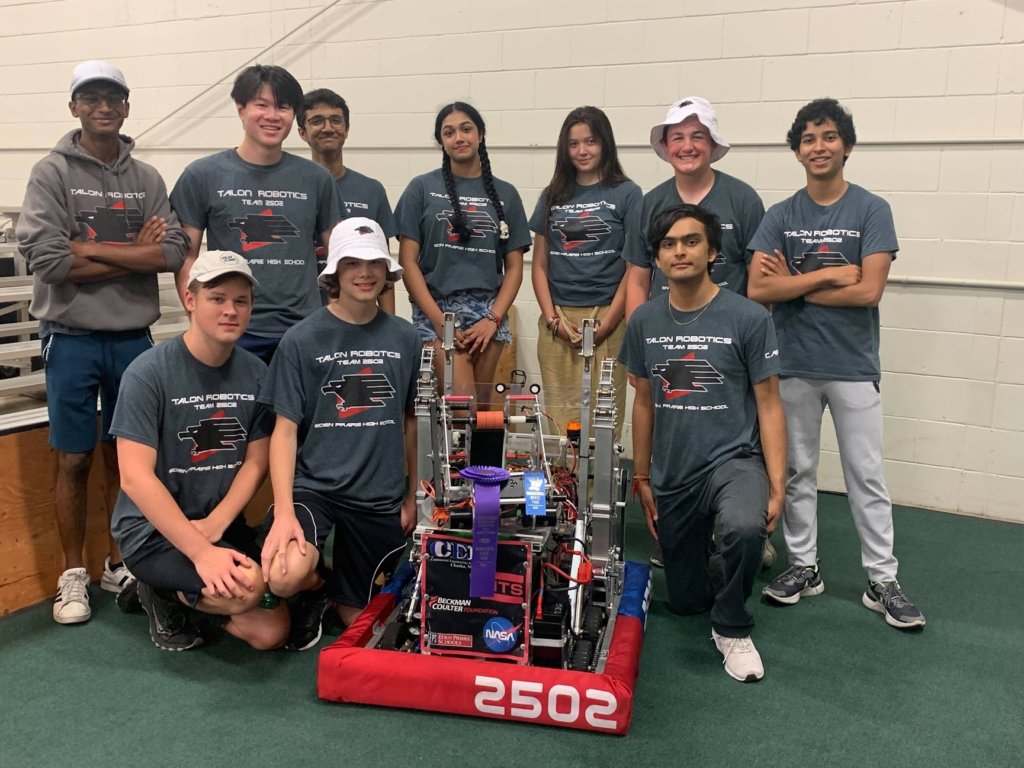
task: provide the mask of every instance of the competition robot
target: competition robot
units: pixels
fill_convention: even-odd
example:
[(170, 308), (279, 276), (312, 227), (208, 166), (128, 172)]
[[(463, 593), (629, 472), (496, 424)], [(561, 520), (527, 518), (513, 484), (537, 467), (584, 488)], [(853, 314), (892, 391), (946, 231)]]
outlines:
[[(622, 734), (628, 730), (650, 591), (650, 567), (623, 560), (626, 470), (618, 465), (621, 447), (615, 443), (614, 359), (594, 360), (594, 320), (583, 321), (582, 423), (560, 434), (548, 434), (542, 388), (514, 370), (510, 383), (494, 387), (505, 400), (501, 411), (476, 411), (473, 397), (451, 394), (457, 315), (445, 315), (441, 348), (423, 348), (415, 411), (418, 422), (417, 497), (418, 522), (408, 560), (338, 641), (322, 651), (319, 663), (319, 696), (324, 699), (518, 720)], [(443, 382), (438, 387), (434, 356), (443, 355)]]

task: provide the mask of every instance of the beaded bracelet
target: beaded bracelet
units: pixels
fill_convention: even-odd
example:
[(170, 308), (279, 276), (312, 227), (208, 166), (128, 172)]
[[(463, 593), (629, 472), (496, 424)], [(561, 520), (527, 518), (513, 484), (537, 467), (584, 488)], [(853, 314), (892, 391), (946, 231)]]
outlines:
[(501, 324), (501, 318), (496, 315), (492, 310), (488, 310), (484, 315), (484, 318), (490, 320), (500, 327)]
[(545, 322), (546, 328), (550, 331), (553, 324), (559, 321), (561, 319), (557, 315), (553, 315), (547, 318)]

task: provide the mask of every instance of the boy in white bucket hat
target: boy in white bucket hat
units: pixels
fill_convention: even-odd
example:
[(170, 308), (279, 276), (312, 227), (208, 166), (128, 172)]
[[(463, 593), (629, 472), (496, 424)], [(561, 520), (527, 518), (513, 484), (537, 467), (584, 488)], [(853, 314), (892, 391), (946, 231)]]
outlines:
[[(716, 114), (711, 104), (704, 98), (692, 96), (681, 99), (670, 107), (664, 120), (651, 128), (650, 143), (656, 154), (672, 166), (675, 175), (645, 194), (641, 211), (641, 227), (635, 227), (628, 237), (622, 257), (628, 262), (626, 305), (627, 321), (635, 309), (650, 298), (668, 290), (668, 282), (655, 263), (656, 252), (652, 250), (648, 237), (651, 221), (662, 211), (684, 203), (696, 205), (718, 216), (722, 230), (722, 246), (710, 269), (711, 280), (720, 287), (745, 296), (747, 279), (746, 246), (757, 229), (764, 214), (762, 200), (750, 185), (730, 175), (712, 168), (712, 164), (722, 159), (730, 149), (720, 130)], [(652, 564), (663, 568), (660, 547), (651, 558)], [(766, 565), (774, 560), (774, 549), (766, 547)]]
[(723, 288), (746, 296), (745, 248), (764, 214), (764, 207), (758, 195), (750, 185), (711, 167), (728, 153), (730, 147), (722, 135), (714, 109), (707, 100), (699, 97), (687, 97), (670, 106), (664, 121), (651, 128), (650, 143), (656, 154), (672, 166), (675, 175), (645, 194), (641, 215), (641, 227), (633, 232), (626, 245), (623, 256), (630, 264), (630, 279), (627, 285), (627, 318), (638, 305), (669, 287), (667, 281), (655, 267), (654, 256), (647, 237), (651, 221), (662, 210), (685, 203), (697, 205), (717, 215), (722, 223), (723, 248), (711, 269), (712, 281)]
[[(287, 648), (296, 651), (313, 647), (321, 637), (323, 614), (332, 602), (344, 624), (351, 623), (393, 570), (415, 524), (415, 473), (406, 478), (405, 466), (415, 467), (416, 425), (413, 409), (421, 348), (420, 336), (411, 323), (379, 308), (376, 300), (385, 286), (401, 279), (402, 269), (389, 253), (385, 236), (378, 222), (357, 216), (340, 221), (330, 233), (327, 263), (318, 280), (331, 301), (286, 332), (272, 362), (268, 385), (259, 398), (277, 414), (271, 444), (271, 470), (275, 503), (265, 521), (268, 533), (262, 554), (263, 573), (274, 593), (283, 597), (298, 596), (292, 605), (292, 626)], [(324, 568), (323, 555), (327, 537), (334, 527), (333, 572)]]

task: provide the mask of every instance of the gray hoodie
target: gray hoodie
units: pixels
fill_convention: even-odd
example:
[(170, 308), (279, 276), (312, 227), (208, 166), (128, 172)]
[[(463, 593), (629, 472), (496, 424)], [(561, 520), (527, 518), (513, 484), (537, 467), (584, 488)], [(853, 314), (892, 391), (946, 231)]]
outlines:
[(70, 240), (131, 244), (146, 220), (155, 215), (167, 220), (167, 232), (161, 244), (169, 272), (179, 271), (187, 255), (188, 239), (170, 206), (164, 182), (154, 167), (131, 158), (134, 141), (121, 135), (117, 160), (110, 166), (103, 164), (79, 145), (80, 128), (66, 134), (48, 156), (33, 166), (17, 228), (19, 248), (34, 276), (34, 296), (29, 311), (40, 320), (40, 334), (102, 330), (133, 330), (147, 327), (160, 317), (157, 274), (134, 273), (89, 284), (64, 282), (75, 260), (69, 246)]

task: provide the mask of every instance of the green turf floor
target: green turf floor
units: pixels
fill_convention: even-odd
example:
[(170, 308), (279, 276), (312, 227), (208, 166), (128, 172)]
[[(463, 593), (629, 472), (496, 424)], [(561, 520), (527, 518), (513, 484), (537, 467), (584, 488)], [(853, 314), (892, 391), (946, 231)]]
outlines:
[[(758, 623), (754, 636), (767, 668), (763, 682), (745, 686), (726, 676), (711, 640), (707, 616), (680, 618), (666, 611), (663, 578), (658, 571), (629, 735), (616, 737), (522, 724), (319, 702), (315, 690), (316, 652), (259, 654), (225, 636), (196, 651), (175, 654), (158, 651), (149, 640), (144, 615), (119, 615), (110, 596), (93, 587), (93, 619), (83, 626), (58, 627), (45, 603), (0, 621), (0, 764), (1, 768), (255, 766), (558, 766), (730, 766), (869, 766), (1018, 768), (1024, 764), (1024, 527), (907, 508), (895, 509), (901, 584), (928, 617), (926, 629), (907, 634), (891, 628), (859, 602), (865, 585), (856, 537), (845, 496), (821, 495), (819, 549), (827, 592), (790, 608), (770, 608), (759, 596), (760, 587), (786, 566), (779, 533), (774, 538), (781, 559), (759, 579), (751, 604)], [(651, 543), (631, 509), (629, 555), (645, 560)]]

